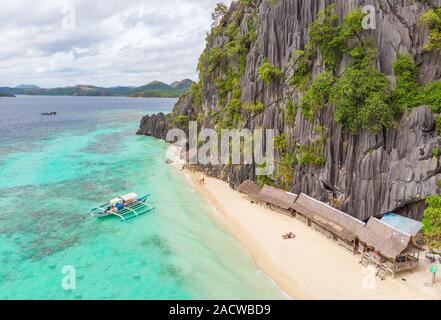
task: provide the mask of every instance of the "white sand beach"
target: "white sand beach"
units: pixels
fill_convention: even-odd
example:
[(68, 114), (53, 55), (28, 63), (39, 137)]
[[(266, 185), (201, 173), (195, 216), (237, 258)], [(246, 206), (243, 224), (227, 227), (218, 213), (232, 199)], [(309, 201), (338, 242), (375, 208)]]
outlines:
[[(441, 275), (438, 276), (438, 281), (432, 288), (431, 281), (430, 266), (424, 258), (424, 254), (421, 255), (420, 266), (417, 272), (399, 274), (395, 279), (389, 278), (381, 280), (359, 264), (360, 256), (354, 255), (320, 233), (315, 231), (297, 219), (250, 202), (244, 195), (230, 188), (228, 184), (220, 180), (185, 170), (185, 174), (190, 180), (197, 193), (207, 199), (217, 212), (216, 217), (219, 223), (228, 231), (237, 238), (250, 253), (256, 264), (270, 277), (290, 296), (295, 299), (441, 299)], [(296, 235), (295, 239), (283, 240), (281, 235), (292, 232)], [(205, 185), (197, 182), (201, 177), (205, 177)]]

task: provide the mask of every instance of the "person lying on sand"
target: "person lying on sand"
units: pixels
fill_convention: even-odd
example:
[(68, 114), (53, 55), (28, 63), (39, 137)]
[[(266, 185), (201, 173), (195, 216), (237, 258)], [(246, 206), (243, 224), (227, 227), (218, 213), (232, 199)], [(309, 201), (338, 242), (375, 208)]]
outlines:
[(284, 235), (281, 237), (285, 240), (293, 239), (297, 237), (296, 236), (294, 233), (290, 232), (290, 233)]

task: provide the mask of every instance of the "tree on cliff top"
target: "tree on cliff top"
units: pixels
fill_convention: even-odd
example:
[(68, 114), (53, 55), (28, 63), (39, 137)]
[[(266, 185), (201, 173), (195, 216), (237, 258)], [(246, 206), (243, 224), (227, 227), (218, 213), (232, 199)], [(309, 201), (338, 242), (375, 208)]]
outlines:
[(433, 250), (441, 250), (441, 196), (435, 195), (427, 198), (426, 202), (428, 206), (424, 213), (423, 220), (423, 230), (424, 240), (427, 245)]
[(228, 12), (228, 8), (225, 4), (220, 2), (219, 4), (218, 2), (213, 13), (212, 14), (212, 22), (213, 20), (212, 26), (213, 28), (219, 25)]

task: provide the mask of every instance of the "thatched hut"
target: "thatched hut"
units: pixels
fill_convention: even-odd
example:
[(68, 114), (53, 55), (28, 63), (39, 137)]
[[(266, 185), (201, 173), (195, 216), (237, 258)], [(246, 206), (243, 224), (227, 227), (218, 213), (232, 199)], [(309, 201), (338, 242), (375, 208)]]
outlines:
[(242, 193), (247, 195), (251, 195), (256, 196), (259, 194), (262, 189), (258, 184), (251, 180), (246, 180), (239, 186), (237, 190)]
[(367, 224), (329, 205), (302, 193), (299, 196), (283, 190), (268, 186), (261, 188), (253, 181), (247, 180), (239, 186), (238, 190), (247, 195), (253, 201), (267, 205), (274, 209), (297, 217), (318, 231), (332, 239), (355, 254), (357, 251), (362, 254), (362, 265), (373, 263), (378, 266), (380, 272), (393, 275), (398, 272), (415, 269), (418, 265), (420, 248), (415, 241), (421, 229), (421, 223), (410, 219), (389, 214), (384, 216), (384, 222), (372, 217)]
[(274, 209), (278, 210), (284, 213), (292, 214), (294, 202), (296, 201), (297, 197), (295, 194), (279, 189), (265, 185), (256, 198), (259, 202), (263, 203)]
[(362, 256), (362, 265), (373, 263), (379, 267), (379, 270), (394, 276), (397, 272), (412, 270), (418, 267), (419, 254), (422, 249), (415, 244), (412, 240), (412, 235), (403, 232), (398, 229), (375, 218), (371, 218), (365, 228), (361, 229), (358, 234)]
[(356, 248), (358, 244), (357, 235), (360, 230), (364, 228), (365, 224), (361, 221), (341, 211), (302, 193), (294, 203), (293, 208), (298, 215), (303, 216), (305, 221), (316, 230), (337, 241), (346, 248), (355, 253)]

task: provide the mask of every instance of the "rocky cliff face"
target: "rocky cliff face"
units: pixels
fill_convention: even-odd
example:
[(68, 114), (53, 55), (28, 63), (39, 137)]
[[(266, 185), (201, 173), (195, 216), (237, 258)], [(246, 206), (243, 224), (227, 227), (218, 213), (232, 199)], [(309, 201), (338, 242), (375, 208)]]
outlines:
[(158, 113), (160, 114), (148, 115), (144, 116), (141, 121), (140, 128), (137, 133), (139, 135), (144, 135), (153, 136), (162, 139), (166, 139), (167, 132), (171, 125), (170, 121), (164, 113)]
[[(297, 193), (303, 192), (323, 201), (333, 198), (342, 210), (362, 220), (393, 210), (414, 218), (421, 218), (425, 197), (437, 193), (437, 181), (441, 179), (441, 166), (439, 156), (434, 150), (439, 150), (441, 141), (435, 130), (435, 119), (429, 108), (422, 106), (406, 112), (397, 120), (398, 124), (393, 128), (385, 129), (379, 134), (373, 134), (363, 131), (353, 134), (346, 133), (333, 119), (334, 107), (330, 105), (320, 110), (314, 124), (298, 110), (293, 124), (285, 122), (286, 102), (288, 98), (298, 103), (303, 94), (278, 82), (267, 86), (259, 79), (259, 68), (265, 56), (271, 64), (283, 69), (289, 76), (293, 52), (306, 46), (309, 40), (308, 27), (317, 17), (319, 11), (334, 2), (337, 14), (342, 18), (359, 6), (372, 5), (376, 8), (376, 30), (365, 31), (374, 39), (377, 50), (377, 68), (389, 78), (392, 85), (395, 81), (392, 70), (392, 63), (399, 53), (408, 53), (413, 57), (420, 70), (420, 84), (441, 78), (441, 57), (437, 52), (427, 53), (421, 49), (429, 34), (417, 25), (417, 18), (429, 8), (441, 6), (441, 0), (423, 1), (394, 0), (374, 1), (339, 0), (335, 1), (319, 0), (279, 0), (275, 5), (265, 1), (254, 1), (253, 6), (247, 7), (239, 17), (235, 13), (239, 4), (233, 3), (225, 20), (225, 26), (230, 20), (239, 19), (240, 33), (244, 34), (248, 31), (247, 23), (251, 16), (257, 20), (256, 36), (246, 53), (246, 60), (240, 80), (241, 104), (262, 102), (266, 108), (258, 115), (253, 116), (243, 110), (241, 126), (248, 128), (275, 128), (279, 134), (285, 134), (292, 146), (311, 143), (316, 137), (314, 129), (317, 124), (325, 128), (326, 142), (323, 148), (326, 160), (324, 166), (304, 165), (296, 164), (290, 190)], [(219, 91), (212, 75), (203, 74), (201, 78), (202, 88), (202, 102), (199, 106), (192, 95), (183, 96), (176, 105), (173, 113), (174, 117), (181, 115), (195, 120), (200, 114), (204, 115), (200, 121), (201, 126), (211, 128), (214, 124), (211, 116), (223, 108), (219, 103)], [(254, 166), (245, 166), (202, 167), (207, 173), (230, 182), (233, 187), (248, 179), (256, 179)], [(143, 117), (139, 134), (145, 134), (164, 139), (167, 131), (173, 124), (164, 114)], [(208, 40), (207, 49), (225, 44), (226, 36), (218, 35)], [(314, 62), (313, 76), (324, 70), (323, 64), (319, 56)], [(343, 72), (349, 61), (344, 58), (337, 69), (339, 73)], [(237, 66), (237, 59), (228, 59), (228, 64)], [(234, 99), (230, 93), (226, 100)]]

